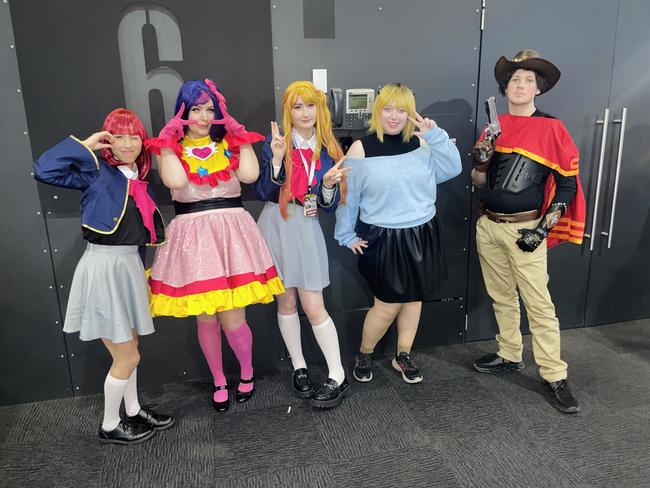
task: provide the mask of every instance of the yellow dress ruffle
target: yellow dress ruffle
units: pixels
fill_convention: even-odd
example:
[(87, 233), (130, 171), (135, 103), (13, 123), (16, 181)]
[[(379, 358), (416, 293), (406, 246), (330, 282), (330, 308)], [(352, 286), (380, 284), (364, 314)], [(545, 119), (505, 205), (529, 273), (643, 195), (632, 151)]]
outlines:
[(152, 317), (161, 316), (185, 317), (206, 314), (210, 315), (257, 303), (267, 304), (273, 301), (275, 295), (283, 293), (285, 289), (280, 278), (276, 277), (269, 280), (265, 284), (255, 281), (233, 289), (217, 290), (180, 297), (172, 297), (162, 294), (153, 295), (150, 291), (150, 308)]

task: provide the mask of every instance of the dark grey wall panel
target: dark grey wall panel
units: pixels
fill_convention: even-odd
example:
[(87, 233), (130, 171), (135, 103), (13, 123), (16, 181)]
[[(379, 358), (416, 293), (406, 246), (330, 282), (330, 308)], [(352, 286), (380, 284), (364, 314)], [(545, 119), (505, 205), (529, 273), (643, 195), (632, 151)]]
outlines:
[[(47, 316), (54, 339), (43, 336), (43, 341), (34, 341), (34, 351), (47, 360), (45, 349), (54, 350), (52, 344), (59, 344), (62, 350), (54, 356), (64, 369), (56, 378), (40, 390), (26, 386), (38, 383), (17, 377), (20, 388), (7, 388), (15, 390), (15, 402), (70, 394), (70, 384), (78, 394), (100, 391), (110, 359), (100, 342), (81, 342), (75, 335), (62, 335), (56, 291), (64, 315), (74, 270), (86, 244), (80, 237), (79, 192), (39, 184), (40, 204), (36, 184), (29, 174), (32, 158), (28, 143), (36, 156), (71, 133), (84, 137), (99, 129), (107, 113), (115, 107), (135, 108), (145, 122), (150, 120), (155, 131), (172, 115), (177, 89), (168, 89), (177, 80), (210, 77), (223, 89), (231, 112), (252, 130), (265, 131), (274, 109), (270, 5), (254, 1), (230, 2), (193, 1), (190, 8), (186, 2), (174, 0), (151, 3), (122, 1), (93, 3), (77, 0), (62, 3), (28, 0), (11, 3), (11, 13), (16, 29), (20, 70), (24, 83), (25, 105), (32, 140), (24, 136), (27, 155), (19, 158), (24, 169), (22, 176), (32, 193), (12, 182), (11, 192), (19, 192), (28, 203), (12, 225), (21, 226), (21, 242), (34, 242), (40, 253), (48, 244), (43, 217), (35, 214), (42, 209), (46, 216), (53, 261), (48, 252), (28, 261), (39, 269), (29, 270), (28, 275), (44, 279), (50, 276), (52, 307), (58, 316), (50, 318), (43, 306), (38, 315)], [(183, 378), (203, 377), (210, 375), (196, 341), (196, 326), (193, 319), (155, 319), (156, 335), (142, 338), (141, 384), (145, 386)], [(273, 321), (265, 317), (272, 308), (250, 307), (248, 317), (257, 341), (254, 362), (260, 371), (283, 364), (284, 351), (273, 313)], [(3, 322), (3, 334), (11, 338), (2, 345), (15, 345), (12, 335), (25, 332), (9, 326), (12, 322), (24, 323), (26, 319)], [(40, 227), (42, 237), (31, 239), (22, 226), (31, 219)], [(161, 185), (157, 173), (152, 171), (160, 201), (170, 204), (169, 191)], [(227, 369), (236, 375), (235, 361), (225, 344)], [(15, 122), (24, 116), (22, 106), (12, 121), (15, 131), (28, 130)], [(134, 91), (141, 94), (136, 108), (128, 103)], [(168, 222), (173, 215), (173, 208), (164, 205), (163, 212)], [(27, 375), (42, 374), (43, 369), (35, 363)], [(30, 318), (29, 327), (44, 326), (35, 318)], [(38, 292), (39, 300), (47, 301), (47, 292)], [(69, 388), (67, 392), (51, 392), (54, 387)], [(22, 214), (34, 207), (33, 218)], [(3, 4), (4, 12), (9, 20), (9, 7)], [(126, 38), (130, 43), (126, 48), (119, 43)], [(150, 250), (147, 261), (152, 262), (153, 254)], [(66, 355), (65, 340), (70, 345)], [(162, 74), (170, 83), (164, 84)], [(22, 140), (15, 134), (12, 140)]]
[(22, 94), (23, 89), (18, 71), (16, 52), (21, 47), (14, 39), (8, 3), (0, 3), (0, 104), (2, 111), (0, 122), (0, 144), (3, 148), (2, 159), (3, 176), (0, 180), (0, 193), (2, 197), (2, 238), (0, 242), (0, 335), (0, 405), (66, 396), (72, 394), (64, 340), (60, 332), (61, 322), (44, 217), (41, 213), (36, 184), (31, 175), (32, 154)]
[[(580, 175), (588, 203), (588, 216), (592, 214), (595, 189), (594, 177), (602, 129), (596, 122), (608, 105), (616, 23), (617, 2), (584, 0), (568, 2), (553, 0), (542, 3), (507, 0), (490, 0), (487, 5), (482, 43), (480, 75), (480, 102), (489, 96), (497, 96), (497, 106), (500, 113), (507, 111), (507, 102), (500, 95), (492, 72), (496, 61), (502, 54), (510, 58), (518, 51), (525, 48), (533, 48), (557, 65), (562, 73), (559, 83), (549, 92), (537, 98), (536, 105), (542, 110), (563, 120), (580, 151)], [(562, 328), (583, 326), (587, 292), (587, 280), (590, 264), (589, 239), (583, 245), (563, 244), (549, 252), (550, 290)], [(496, 326), (491, 306), (483, 285), (476, 253), (473, 225), (472, 234), (468, 300), (470, 309), (467, 339), (472, 340), (493, 337)], [(479, 132), (487, 120), (482, 106), (478, 112)], [(474, 194), (473, 216), (475, 220), (480, 191)], [(575, 21), (580, 18), (580, 34), (576, 36)]]
[[(335, 39), (308, 39), (303, 19), (305, 2), (298, 0), (278, 0), (272, 2), (274, 68), (276, 91), (276, 117), (281, 121), (281, 95), (288, 84), (295, 79), (311, 79), (314, 67), (327, 69), (328, 87), (339, 86), (343, 88), (377, 88), (391, 81), (401, 81), (414, 89), (419, 112), (424, 116), (432, 117), (456, 140), (463, 158), (464, 171), (461, 176), (438, 187), (438, 213), (442, 227), (444, 247), (449, 259), (449, 279), (443, 288), (444, 297), (464, 297), (466, 288), (468, 240), (470, 207), (469, 173), (471, 162), (468, 154), (474, 138), (474, 121), (480, 30), (480, 1), (436, 2), (417, 0), (398, 2), (377, 2), (369, 0), (335, 1)], [(331, 286), (325, 291), (326, 305), (329, 311), (345, 311), (343, 319), (347, 324), (358, 308), (362, 310), (372, 305), (372, 297), (363, 278), (357, 273), (355, 256), (332, 241), (334, 218), (325, 216), (320, 220), (328, 243), (330, 262)], [(450, 316), (443, 326), (447, 331), (433, 336), (443, 343), (453, 337), (457, 342), (463, 339), (456, 331), (464, 329), (464, 313)], [(360, 337), (356, 326), (339, 328), (339, 333), (356, 348)], [(434, 319), (437, 303), (424, 308), (422, 325)], [(351, 136), (360, 137), (364, 132), (355, 132)], [(363, 321), (363, 312), (355, 321)]]
[[(609, 150), (603, 172), (603, 189), (600, 200), (600, 215), (594, 235), (596, 239), (589, 283), (589, 299), (586, 315), (587, 325), (595, 325), (650, 317), (650, 200), (647, 195), (650, 184), (650, 151), (648, 147), (650, 136), (650, 95), (647, 81), (648, 71), (646, 63), (638, 61), (650, 57), (650, 33), (646, 24), (650, 18), (650, 4), (642, 0), (621, 0), (618, 15), (610, 107), (612, 120), (621, 121), (623, 109), (627, 107), (626, 126), (621, 140), (621, 123), (613, 122), (609, 127)], [(616, 199), (614, 195), (619, 149), (621, 153), (618, 193)], [(610, 224), (612, 232), (609, 240)]]
[[(150, 119), (155, 133), (172, 114), (177, 90), (173, 80), (166, 85), (156, 80), (162, 69), (182, 80), (212, 78), (221, 87), (228, 101), (229, 111), (252, 130), (267, 131), (274, 105), (270, 5), (253, 0), (235, 2), (196, 0), (189, 3), (179, 0), (144, 2), (121, 0), (107, 2), (22, 0), (11, 2), (11, 12), (16, 34), (16, 41), (21, 47), (18, 53), (20, 69), (24, 83), (25, 104), (32, 140), (32, 151), (36, 156), (71, 133), (83, 137), (100, 129), (105, 116), (114, 108), (127, 105), (125, 89), (137, 94), (138, 112), (145, 122)], [(51, 188), (40, 184), (39, 191), (48, 211), (75, 211), (77, 207), (72, 191), (58, 190), (60, 198), (54, 202)], [(137, 20), (125, 21), (137, 12), (150, 19), (151, 24), (143, 24), (139, 36)], [(160, 47), (180, 43), (180, 55), (170, 54)], [(158, 23), (158, 29), (154, 28), (155, 13), (166, 15), (167, 21)], [(120, 48), (120, 26), (129, 44)], [(159, 194), (168, 202), (168, 192), (159, 186)], [(144, 59), (137, 58), (142, 50)]]

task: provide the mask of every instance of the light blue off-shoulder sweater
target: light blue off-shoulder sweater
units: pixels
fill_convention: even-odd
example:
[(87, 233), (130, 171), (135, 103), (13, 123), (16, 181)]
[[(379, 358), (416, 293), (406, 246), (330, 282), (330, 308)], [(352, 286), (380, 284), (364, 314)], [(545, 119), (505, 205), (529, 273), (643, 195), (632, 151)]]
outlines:
[(348, 186), (345, 204), (340, 204), (336, 212), (335, 238), (341, 246), (349, 246), (360, 239), (354, 230), (358, 216), (365, 223), (388, 228), (408, 228), (417, 226), (427, 222), (436, 215), (436, 185), (446, 181), (460, 174), (462, 169), (460, 153), (445, 131), (436, 126), (426, 131), (422, 136), (426, 143), (419, 148), (410, 152), (393, 156), (382, 156), (357, 159), (346, 159), (345, 166), (353, 168), (347, 175)]

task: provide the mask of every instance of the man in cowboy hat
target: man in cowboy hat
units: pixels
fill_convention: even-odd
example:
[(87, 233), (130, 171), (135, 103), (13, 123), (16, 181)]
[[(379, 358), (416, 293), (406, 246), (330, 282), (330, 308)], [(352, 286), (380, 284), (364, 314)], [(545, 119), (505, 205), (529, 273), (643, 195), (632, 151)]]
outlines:
[(554, 406), (564, 413), (576, 413), (580, 408), (567, 383), (567, 364), (560, 358), (560, 328), (548, 289), (547, 249), (563, 240), (581, 244), (584, 229), (585, 203), (578, 176), (578, 151), (562, 122), (535, 108), (535, 97), (549, 91), (560, 79), (560, 70), (533, 50), (525, 50), (516, 54), (512, 60), (502, 57), (497, 61), (494, 71), (500, 92), (508, 99), (508, 113), (499, 116), (501, 132), (496, 140), (481, 136), (474, 149), (475, 162), (472, 174), (473, 185), (485, 188), (476, 234), (477, 248), (486, 288), (492, 300), (500, 333), (496, 336), (499, 350), (475, 361), (474, 368), (481, 373), (494, 373), (523, 369), (518, 288), (525, 305), (533, 340), (533, 351), (540, 375), (549, 386)]

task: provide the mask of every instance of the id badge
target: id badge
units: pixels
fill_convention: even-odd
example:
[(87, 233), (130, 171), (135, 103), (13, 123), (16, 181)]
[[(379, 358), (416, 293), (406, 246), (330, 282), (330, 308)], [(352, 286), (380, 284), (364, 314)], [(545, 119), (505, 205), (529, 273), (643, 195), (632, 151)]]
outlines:
[(314, 216), (316, 215), (308, 215), (317, 209), (317, 195), (312, 193), (306, 193), (304, 196), (304, 202), (303, 206), (304, 210), (304, 216)]

